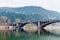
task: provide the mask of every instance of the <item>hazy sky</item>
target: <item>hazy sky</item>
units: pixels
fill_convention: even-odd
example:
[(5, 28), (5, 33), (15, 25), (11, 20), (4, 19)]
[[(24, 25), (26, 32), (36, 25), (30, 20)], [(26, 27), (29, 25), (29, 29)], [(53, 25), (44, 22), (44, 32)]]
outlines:
[(0, 0), (0, 7), (17, 7), (30, 6), (40, 6), (46, 9), (52, 10), (60, 12), (60, 0)]

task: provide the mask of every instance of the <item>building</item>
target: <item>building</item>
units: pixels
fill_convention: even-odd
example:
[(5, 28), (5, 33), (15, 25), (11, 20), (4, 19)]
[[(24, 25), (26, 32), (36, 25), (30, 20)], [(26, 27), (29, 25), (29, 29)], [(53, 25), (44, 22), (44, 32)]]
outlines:
[(5, 16), (1, 16), (0, 19), (0, 23), (11, 23), (10, 19), (7, 19), (9, 18)]

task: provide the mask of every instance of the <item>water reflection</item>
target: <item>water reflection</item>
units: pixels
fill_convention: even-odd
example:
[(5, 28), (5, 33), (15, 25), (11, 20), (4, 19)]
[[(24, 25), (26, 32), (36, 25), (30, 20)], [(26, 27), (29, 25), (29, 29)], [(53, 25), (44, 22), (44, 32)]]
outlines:
[(19, 39), (24, 40), (22, 39), (27, 40), (25, 39), (29, 40), (27, 38), (32, 36), (32, 34), (25, 33), (24, 31), (18, 28), (17, 29), (11, 30), (3, 30), (5, 31), (0, 30), (0, 40), (21, 40)]
[(56, 23), (53, 23), (49, 25), (48, 25), (45, 27), (44, 28), (45, 30), (54, 34), (60, 35), (60, 22)]
[(22, 28), (25, 32), (29, 32), (30, 33), (31, 32), (32, 33), (37, 31), (37, 25), (33, 24), (27, 24), (22, 27)]
[[(47, 33), (43, 31), (40, 32), (42, 33), (38, 36), (36, 32), (37, 28), (35, 31), (35, 29), (34, 27), (35, 32), (34, 30), (34, 33), (31, 33), (32, 30), (28, 29), (31, 31), (27, 32), (29, 31), (25, 32), (27, 31), (23, 28), (24, 29), (18, 28), (10, 30), (0, 30), (0, 40), (60, 40), (60, 36), (58, 36), (58, 34), (60, 35), (60, 28), (59, 30), (60, 26), (60, 23), (54, 23), (52, 24), (51, 24), (45, 27), (44, 29), (50, 33)], [(56, 35), (55, 35), (53, 34), (57, 34), (57, 37)], [(31, 26), (30, 24), (29, 28)], [(35, 24), (34, 26), (36, 26)], [(27, 25), (26, 24), (26, 26), (27, 26)], [(26, 27), (25, 26), (25, 28), (26, 28)], [(51, 35), (51, 33), (52, 33), (52, 34)]]

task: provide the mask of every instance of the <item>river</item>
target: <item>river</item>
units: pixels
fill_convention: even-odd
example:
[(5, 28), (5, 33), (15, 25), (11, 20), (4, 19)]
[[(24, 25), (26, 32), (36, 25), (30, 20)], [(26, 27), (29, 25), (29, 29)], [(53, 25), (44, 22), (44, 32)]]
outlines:
[(36, 34), (38, 33), (28, 33), (15, 31), (0, 31), (0, 40), (60, 40), (60, 36), (53, 34), (55, 35), (47, 33), (42, 33), (39, 35)]
[[(9, 30), (3, 30), (5, 31), (1, 30), (0, 31), (0, 40), (60, 40), (60, 28), (59, 30), (55, 30), (55, 28), (56, 27), (60, 27), (60, 25), (56, 26), (53, 26), (55, 27), (50, 26), (49, 26), (45, 28), (46, 30), (49, 29), (48, 31), (50, 30), (50, 32), (47, 32), (41, 31), (40, 35), (39, 36), (37, 32), (33, 32), (35, 33), (32, 32), (33, 33), (29, 32), (24, 31), (21, 29)], [(54, 28), (53, 30), (50, 29)], [(55, 23), (55, 25), (56, 25), (56, 24)], [(35, 30), (35, 29), (34, 28), (34, 30)]]

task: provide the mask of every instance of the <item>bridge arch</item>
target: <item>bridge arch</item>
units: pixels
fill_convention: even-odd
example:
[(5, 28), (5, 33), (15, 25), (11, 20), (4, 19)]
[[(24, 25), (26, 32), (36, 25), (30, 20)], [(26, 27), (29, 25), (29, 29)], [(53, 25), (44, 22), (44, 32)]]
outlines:
[(22, 29), (26, 32), (36, 32), (37, 30), (37, 26), (36, 22), (25, 22), (27, 23), (23, 23), (21, 26)]
[(60, 20), (54, 20), (50, 21), (47, 21), (47, 23), (42, 24), (41, 29), (42, 29), (48, 25), (54, 23), (60, 22)]
[(37, 27), (37, 22), (28, 22), (24, 23), (20, 26), (22, 27), (28, 24), (35, 24)]

